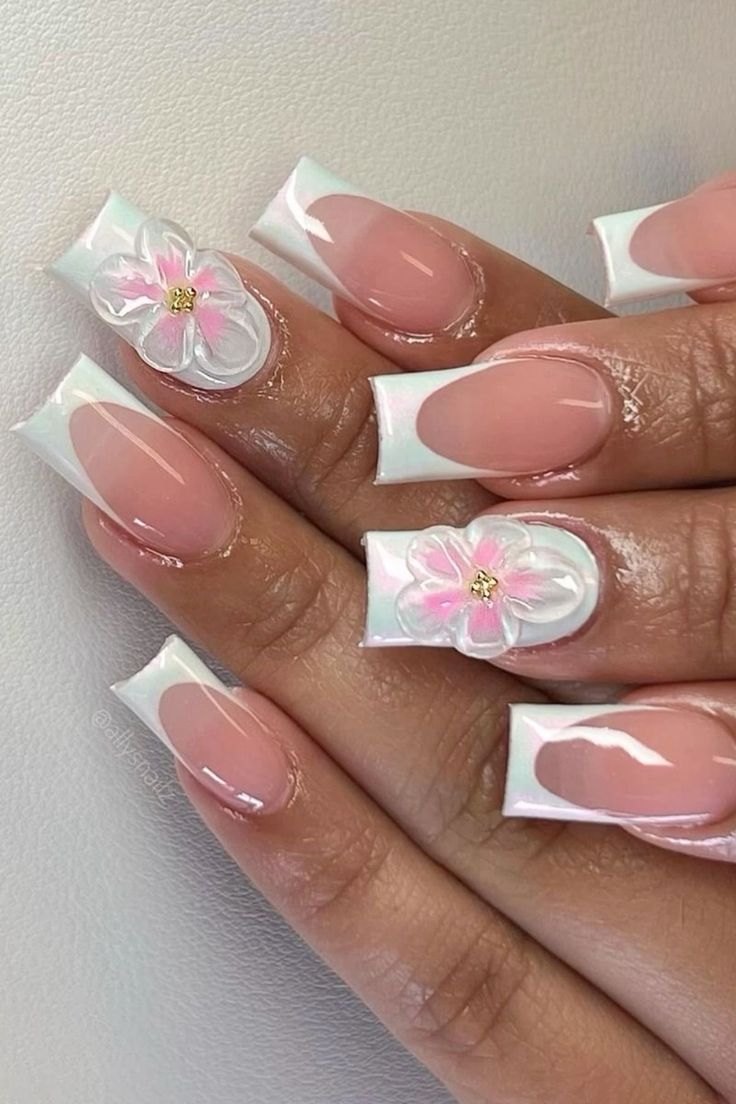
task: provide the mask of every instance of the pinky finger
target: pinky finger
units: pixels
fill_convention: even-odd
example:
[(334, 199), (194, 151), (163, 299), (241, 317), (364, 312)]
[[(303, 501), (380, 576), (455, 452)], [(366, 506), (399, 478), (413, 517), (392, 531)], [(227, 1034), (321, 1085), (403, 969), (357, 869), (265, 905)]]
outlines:
[(645, 841), (661, 847), (716, 860), (736, 863), (736, 682), (713, 682), (637, 689), (613, 706), (523, 705), (512, 707), (509, 773), (504, 811), (509, 815), (616, 824)]
[(714, 1094), (673, 1053), (616, 1006), (432, 862), (300, 728), (268, 700), (250, 690), (228, 691), (179, 638), (173, 638), (147, 667), (115, 690), (176, 754), (181, 785), (202, 818), (247, 875), (411, 1051), (445, 1082), (461, 1104), (492, 1100), (497, 1104), (544, 1098), (546, 1104), (616, 1104), (634, 1098), (640, 1104), (709, 1104)]

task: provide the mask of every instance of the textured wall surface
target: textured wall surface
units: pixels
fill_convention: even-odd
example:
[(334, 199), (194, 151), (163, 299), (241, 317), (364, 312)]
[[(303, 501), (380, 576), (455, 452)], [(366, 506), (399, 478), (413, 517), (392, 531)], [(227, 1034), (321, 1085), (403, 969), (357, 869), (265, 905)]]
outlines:
[[(599, 290), (598, 264), (583, 232), (590, 215), (664, 199), (736, 161), (736, 8), (731, 0), (320, 0), (185, 0), (157, 5), (147, 0), (4, 0), (0, 128), (4, 198), (0, 214), (3, 422), (8, 425), (40, 400), (81, 349), (111, 366), (112, 342), (41, 271), (112, 185), (145, 208), (181, 220), (200, 240), (249, 252), (246, 230), (301, 151), (310, 153), (376, 195), (453, 217), (591, 294)], [(157, 648), (168, 626), (90, 554), (80, 531), (76, 496), (2, 433), (2, 710), (0, 770), (0, 948), (0, 1097), (5, 1104), (197, 1104), (223, 1099), (260, 1104), (441, 1104), (447, 1097), (252, 891), (175, 791), (166, 755), (105, 691), (110, 681), (132, 671)]]

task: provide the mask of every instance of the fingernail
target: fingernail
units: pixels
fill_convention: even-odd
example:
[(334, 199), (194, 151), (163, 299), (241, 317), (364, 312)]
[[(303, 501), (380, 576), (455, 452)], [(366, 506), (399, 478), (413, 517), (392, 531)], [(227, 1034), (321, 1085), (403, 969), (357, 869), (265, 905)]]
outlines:
[(595, 371), (580, 363), (554, 358), (530, 358), (499, 361), (449, 370), (397, 374), (376, 377), (372, 380), (378, 420), (379, 452), (376, 482), (385, 483), (440, 479), (463, 479), (481, 476), (514, 476), (558, 470), (588, 458), (604, 444), (613, 424), (612, 404), (608, 389)]
[(736, 278), (736, 186), (700, 189), (689, 196), (664, 204), (596, 218), (591, 225), (602, 247), (608, 285), (607, 303), (614, 305), (716, 286)]
[(508, 775), (504, 811), (506, 815), (609, 823), (649, 820), (666, 823), (696, 824), (717, 822), (736, 810), (736, 743), (727, 728), (715, 717), (691, 710), (633, 705), (576, 706), (512, 705)]
[(483, 515), (462, 530), (443, 525), (416, 532), (373, 532), (366, 534), (368, 589), (366, 627), (363, 644), (370, 647), (415, 645), (449, 647), (476, 658), (493, 659), (512, 649), (539, 646), (573, 634), (587, 622), (597, 605), (600, 584), (598, 566), (590, 549), (579, 537), (565, 529), (541, 523), (527, 523), (507, 516)]
[(192, 386), (209, 390), (232, 389), (254, 376), (264, 364), (272, 344), (271, 326), (263, 307), (245, 288), (236, 269), (224, 256), (211, 250), (197, 250), (187, 232), (175, 223), (150, 217), (113, 191), (93, 220), (72, 245), (50, 268), (51, 272), (74, 291), (104, 321), (134, 347), (145, 363)]
[(254, 239), (333, 292), (394, 329), (412, 333), (431, 333), (449, 328), (461, 320), (469, 311), (477, 298), (476, 283), (467, 261), (451, 242), (419, 219), (372, 199), (307, 157), (303, 157), (250, 233)]
[(233, 531), (236, 519), (230, 494), (214, 469), (182, 435), (165, 423), (86, 356), (81, 356), (42, 408), (14, 428), (24, 441), (66, 480), (141, 543), (163, 553), (189, 559), (223, 547)]
[(286, 806), (293, 789), (292, 773), (285, 753), (275, 736), (261, 719), (248, 707), (247, 699), (234, 696), (179, 637), (170, 636), (157, 656), (136, 674), (112, 687), (112, 692), (139, 717), (198, 781), (223, 803), (238, 811), (268, 814)]

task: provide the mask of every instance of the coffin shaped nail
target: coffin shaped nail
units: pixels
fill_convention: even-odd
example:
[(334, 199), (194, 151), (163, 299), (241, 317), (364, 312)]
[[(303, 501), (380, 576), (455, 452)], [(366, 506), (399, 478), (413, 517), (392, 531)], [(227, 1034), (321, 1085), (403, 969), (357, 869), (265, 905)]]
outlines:
[(592, 228), (602, 247), (608, 286), (607, 304), (613, 305), (713, 287), (736, 279), (736, 186), (726, 187), (706, 187), (678, 200), (645, 208), (600, 217), (593, 220)]
[(431, 333), (452, 327), (469, 312), (477, 297), (476, 283), (469, 264), (451, 242), (421, 220), (376, 201), (309, 158), (303, 157), (250, 232), (254, 239), (336, 294), (393, 328), (412, 333)]
[(441, 525), (420, 531), (366, 533), (368, 588), (365, 647), (416, 645), (450, 647), (471, 656), (490, 660), (513, 648), (537, 646), (571, 635), (583, 626), (596, 608), (599, 591), (599, 571), (591, 550), (578, 536), (557, 526), (524, 522), (513, 518), (487, 515), (476, 519), (463, 530)]
[(50, 266), (50, 271), (84, 300), (94, 311), (138, 352), (147, 364), (190, 385), (209, 390), (232, 389), (255, 375), (265, 363), (272, 343), (271, 326), (263, 307), (245, 288), (234, 266), (220, 253), (196, 249), (188, 233), (175, 223), (150, 217), (113, 191), (98, 213), (68, 250)]
[(613, 422), (611, 395), (599, 375), (585, 364), (551, 357), (500, 360), (447, 370), (386, 375), (372, 378), (379, 433), (379, 452), (376, 483), (392, 483), (422, 480), (517, 476), (558, 470), (586, 459), (604, 444)]
[(82, 355), (40, 409), (13, 429), (31, 448), (75, 488), (144, 545), (166, 554), (192, 559), (225, 546), (235, 526), (234, 506), (227, 488), (214, 469), (185, 438), (146, 407), (88, 357)]
[(249, 707), (246, 697), (235, 696), (179, 637), (171, 635), (157, 655), (137, 674), (112, 686), (112, 692), (139, 717), (198, 781), (226, 805), (239, 811), (254, 813), (272, 813), (286, 805), (293, 790), (292, 772), (285, 752), (263, 720)]
[(717, 822), (736, 810), (736, 743), (728, 728), (718, 718), (695, 710), (635, 704), (592, 706), (512, 705), (508, 771), (504, 815), (610, 823), (650, 822), (691, 825)]

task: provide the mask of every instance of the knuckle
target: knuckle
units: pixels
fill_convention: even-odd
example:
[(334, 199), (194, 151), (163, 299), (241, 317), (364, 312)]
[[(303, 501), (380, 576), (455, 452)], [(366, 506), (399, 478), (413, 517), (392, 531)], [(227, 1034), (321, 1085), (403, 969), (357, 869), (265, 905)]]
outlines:
[(720, 310), (703, 312), (702, 316), (692, 318), (688, 310), (686, 328), (674, 338), (672, 352), (675, 363), (684, 360), (689, 384), (688, 408), (685, 418), (678, 422), (684, 432), (688, 449), (704, 474), (713, 473), (733, 474), (736, 469), (736, 438), (732, 432), (736, 417), (736, 318)]
[(460, 953), (443, 974), (429, 982), (415, 975), (404, 985), (400, 999), (414, 1041), (423, 1048), (429, 1047), (435, 1052), (456, 1057), (502, 1058), (508, 1050), (515, 1049), (533, 1017), (533, 1008), (538, 1001), (525, 937), (516, 934), (501, 938), (496, 928), (487, 925)]
[(339, 402), (335, 403), (334, 392), (325, 398), (322, 411), (318, 418), (322, 431), (303, 452), (303, 461), (295, 478), (296, 491), (303, 501), (313, 501), (317, 493), (329, 491), (332, 508), (340, 510), (346, 507), (360, 488), (372, 480), (376, 462), (377, 442), (374, 411), (367, 379), (357, 378), (348, 383)]
[(347, 606), (356, 599), (354, 588), (340, 584), (340, 572), (331, 570), (333, 565), (322, 556), (317, 558), (287, 554), (284, 548), (275, 550), (270, 546), (257, 552), (249, 561), (252, 568), (249, 602), (235, 613), (233, 627), (238, 638), (242, 669), (247, 669), (257, 659), (268, 663), (280, 660), (302, 659), (329, 643), (341, 623), (354, 623), (355, 619), (346, 612)]
[(733, 584), (734, 558), (736, 554), (736, 505), (724, 494), (716, 494), (707, 498), (694, 497), (684, 529), (685, 547), (680, 566), (679, 590), (682, 597), (686, 636), (697, 648), (700, 655), (710, 654), (722, 670), (732, 668), (736, 652), (736, 597)]

